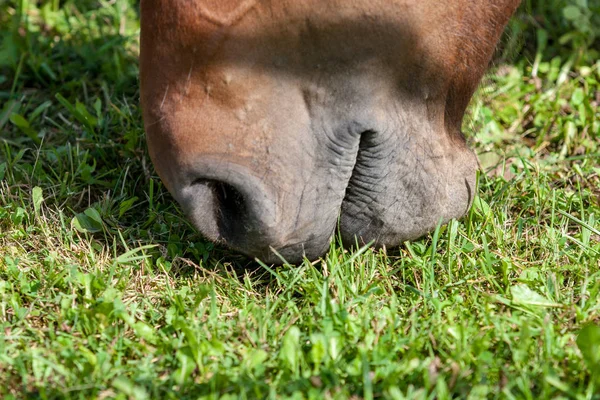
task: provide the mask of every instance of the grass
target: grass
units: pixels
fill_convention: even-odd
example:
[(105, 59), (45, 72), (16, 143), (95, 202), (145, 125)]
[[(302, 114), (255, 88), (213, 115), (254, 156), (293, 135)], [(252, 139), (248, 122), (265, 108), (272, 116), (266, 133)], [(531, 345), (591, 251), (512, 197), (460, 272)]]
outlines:
[[(429, 236), (386, 252), (365, 248), (349, 251), (334, 243), (326, 256), (317, 262), (276, 268), (246, 259), (206, 242), (192, 229), (154, 173), (146, 153), (137, 90), (138, 19), (132, 1), (22, 1), (0, 3), (0, 383), (0, 398), (165, 399), (210, 398), (420, 398), (600, 398), (600, 151), (600, 68), (593, 24), (575, 24), (573, 8), (565, 12), (565, 24), (556, 24), (556, 12), (545, 26), (535, 4), (515, 19), (512, 27), (525, 41), (508, 39), (507, 51), (518, 51), (512, 63), (503, 63), (489, 75), (472, 104), (465, 127), (482, 163), (478, 198), (467, 217), (439, 228)], [(554, 0), (543, 4), (582, 8), (580, 18), (594, 18), (592, 4)]]

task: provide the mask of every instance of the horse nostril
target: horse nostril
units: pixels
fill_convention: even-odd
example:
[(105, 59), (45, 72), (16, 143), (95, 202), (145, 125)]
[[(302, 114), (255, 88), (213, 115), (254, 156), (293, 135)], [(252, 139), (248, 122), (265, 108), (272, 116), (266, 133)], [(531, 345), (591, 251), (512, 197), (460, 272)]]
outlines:
[(221, 181), (210, 179), (198, 179), (193, 182), (192, 186), (203, 187), (209, 192), (212, 199), (210, 206), (212, 208), (213, 222), (217, 226), (220, 238), (227, 240), (237, 236), (240, 232), (240, 227), (244, 225), (244, 220), (248, 218), (248, 204), (243, 194), (231, 184)]
[(231, 214), (237, 212), (244, 213), (246, 208), (243, 195), (234, 187), (226, 183), (222, 182), (215, 182), (214, 184), (216, 192), (216, 196), (219, 203), (221, 207), (220, 207), (223, 213)]
[(271, 245), (275, 245), (281, 240), (277, 215), (277, 194), (274, 187), (267, 185), (248, 168), (238, 164), (207, 158), (200, 162), (189, 172), (190, 178), (189, 183), (176, 192), (177, 199), (198, 230), (207, 238), (221, 243), (248, 254), (267, 254)]
[(224, 182), (213, 182), (215, 193), (216, 204), (218, 215), (217, 214), (218, 223), (221, 233), (225, 237), (235, 237), (238, 229), (239, 225), (243, 224), (248, 215), (248, 208), (247, 203), (242, 193), (233, 186)]
[[(300, 207), (293, 192), (283, 192), (282, 183), (266, 180), (264, 174), (258, 175), (249, 167), (219, 159), (205, 158), (199, 162), (187, 174), (186, 184), (174, 190), (175, 197), (198, 230), (208, 239), (227, 246), (248, 255), (270, 263), (281, 263), (281, 256), (290, 262), (301, 262), (304, 255), (313, 259), (324, 253), (328, 246), (335, 222), (335, 216), (323, 222), (316, 217), (316, 226), (310, 221), (302, 223)], [(321, 210), (315, 210), (310, 214), (317, 216)], [(299, 196), (305, 196), (303, 191)]]

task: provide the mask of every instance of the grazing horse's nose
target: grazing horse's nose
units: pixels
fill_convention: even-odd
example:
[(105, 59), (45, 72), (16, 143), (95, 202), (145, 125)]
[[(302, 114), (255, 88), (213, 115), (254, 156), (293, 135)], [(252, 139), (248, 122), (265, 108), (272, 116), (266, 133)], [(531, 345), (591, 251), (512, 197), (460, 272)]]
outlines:
[(277, 241), (277, 220), (276, 193), (274, 189), (269, 187), (248, 168), (241, 165), (220, 160), (212, 161), (205, 159), (202, 165), (198, 166), (190, 173), (188, 183), (176, 196), (183, 206), (186, 214), (190, 216), (194, 224), (208, 239), (226, 244), (232, 247), (245, 252), (249, 249), (263, 249), (267, 252), (270, 245)]

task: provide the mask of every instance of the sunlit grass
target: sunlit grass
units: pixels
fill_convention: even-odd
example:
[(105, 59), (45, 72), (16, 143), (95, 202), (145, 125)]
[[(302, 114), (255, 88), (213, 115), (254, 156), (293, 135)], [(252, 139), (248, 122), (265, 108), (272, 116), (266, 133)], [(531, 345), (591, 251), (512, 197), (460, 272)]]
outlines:
[(192, 229), (154, 173), (146, 153), (137, 89), (137, 15), (131, 2), (23, 2), (0, 5), (0, 135), (0, 398), (287, 398), (575, 398), (597, 398), (600, 391), (600, 212), (599, 123), (600, 64), (576, 65), (568, 57), (519, 59), (510, 66), (501, 66), (484, 83), (471, 108), (465, 130), (482, 163), (478, 195), (468, 216), (441, 227), (421, 240), (379, 251), (368, 248), (345, 250), (335, 242), (326, 256), (316, 262), (276, 267), (249, 260), (208, 243)]

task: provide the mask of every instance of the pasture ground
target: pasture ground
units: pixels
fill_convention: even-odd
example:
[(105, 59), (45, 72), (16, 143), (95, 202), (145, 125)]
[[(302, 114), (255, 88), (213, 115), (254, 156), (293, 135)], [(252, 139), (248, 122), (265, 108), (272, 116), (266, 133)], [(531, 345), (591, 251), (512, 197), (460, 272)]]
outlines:
[(37, 1), (20, 0), (0, 2), (0, 398), (163, 399), (212, 398), (418, 398), (600, 398), (600, 139), (600, 68), (592, 2), (558, 0), (528, 3), (530, 14), (520, 13), (493, 70), (472, 105), (464, 128), (482, 163), (478, 197), (468, 216), (440, 228), (427, 237), (386, 252), (363, 248), (349, 252), (334, 244), (322, 261), (274, 268), (245, 259), (204, 241), (189, 225), (153, 171), (146, 152), (138, 99), (137, 62), (139, 24), (134, 0)]

